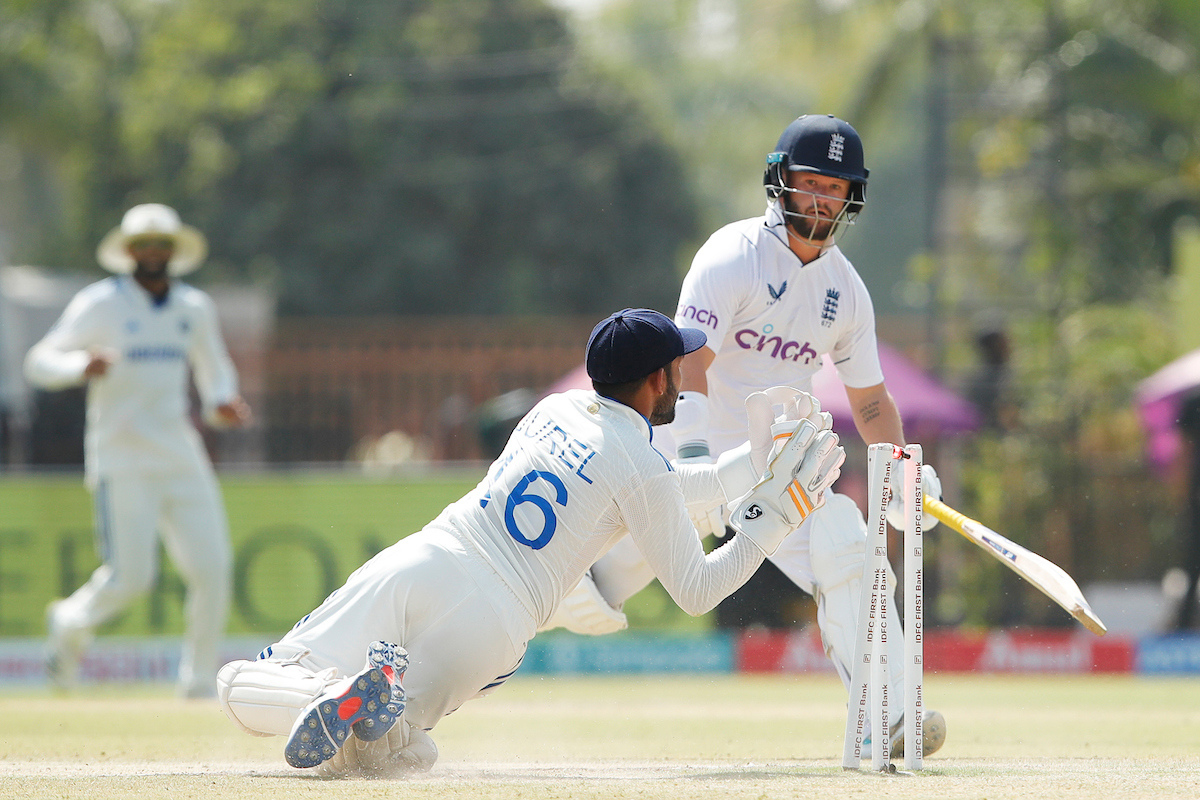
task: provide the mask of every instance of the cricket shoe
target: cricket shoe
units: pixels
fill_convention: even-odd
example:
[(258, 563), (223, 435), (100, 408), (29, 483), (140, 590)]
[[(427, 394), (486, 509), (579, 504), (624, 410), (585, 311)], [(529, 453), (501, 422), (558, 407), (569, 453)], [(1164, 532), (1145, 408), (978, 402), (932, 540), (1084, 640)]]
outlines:
[(358, 674), (336, 682), (304, 709), (292, 729), (284, 751), (285, 759), (291, 766), (299, 768), (315, 767), (334, 756), (353, 732), (356, 737), (366, 743), (385, 736), (404, 710), (406, 698), (401, 681), (408, 664), (407, 651), (394, 644), (380, 641), (369, 645), (366, 666)]
[[(946, 721), (941, 712), (934, 710), (924, 712), (923, 720), (922, 740), (923, 744), (922, 757), (931, 755), (937, 751), (944, 745), (946, 737)], [(890, 758), (895, 759), (902, 758), (904, 754), (905, 728), (903, 718), (891, 727), (890, 742)], [(861, 758), (865, 760), (870, 759), (872, 754), (872, 743), (869, 734), (862, 744)]]
[(56, 691), (63, 692), (69, 691), (78, 684), (81, 660), (87, 637), (86, 632), (70, 628), (62, 624), (59, 618), (58, 609), (64, 601), (60, 599), (52, 602), (47, 606), (46, 617), (48, 634), (45, 666), (48, 678)]

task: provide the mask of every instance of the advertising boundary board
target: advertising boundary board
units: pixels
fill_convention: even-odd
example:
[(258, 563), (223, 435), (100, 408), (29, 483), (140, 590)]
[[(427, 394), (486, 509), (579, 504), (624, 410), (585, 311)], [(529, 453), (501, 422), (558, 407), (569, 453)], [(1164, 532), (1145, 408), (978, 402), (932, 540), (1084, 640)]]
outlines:
[[(274, 635), (287, 630), (342, 583), (351, 572), (376, 553), (426, 524), (475, 485), (481, 474), (451, 473), (372, 479), (350, 471), (221, 475), (221, 483), (234, 555), (234, 584), (229, 626), (230, 635)], [(47, 603), (80, 587), (98, 564), (93, 532), (91, 498), (78, 474), (0, 477), (0, 637), (42, 636)], [(98, 631), (101, 636), (172, 636), (182, 633), (183, 582), (160, 546), (160, 574), (151, 591)]]
[[(1057, 674), (1104, 673), (1128, 673), (1134, 671), (1142, 644), (1137, 638), (1112, 634), (1101, 638), (1081, 629), (1020, 629), (973, 632), (927, 629), (924, 638), (924, 666), (927, 673), (949, 672)], [(827, 659), (823, 666), (815, 663), (824, 656), (819, 634), (814, 627), (798, 631), (746, 632), (739, 639), (737, 669), (743, 672), (805, 672), (817, 669), (833, 671)], [(1200, 636), (1196, 636), (1196, 658), (1191, 661), (1196, 671), (1200, 672)]]
[[(599, 637), (578, 636), (560, 630), (538, 636), (531, 643), (518, 675), (687, 674), (757, 673), (832, 675), (834, 670), (822, 651), (818, 632), (806, 629), (798, 631), (721, 632), (692, 634), (631, 631)], [(931, 631), (926, 643), (927, 674), (1089, 674), (1200, 675), (1200, 633), (1139, 638), (1109, 635), (1102, 640), (1082, 632), (1052, 629), (964, 632)], [(170, 637), (99, 637), (83, 659), (83, 684), (153, 682), (173, 681), (179, 658), (180, 640)], [(0, 688), (44, 686), (44, 639), (27, 637), (0, 639)], [(230, 637), (221, 651), (222, 660), (253, 659), (272, 640), (259, 636)]]

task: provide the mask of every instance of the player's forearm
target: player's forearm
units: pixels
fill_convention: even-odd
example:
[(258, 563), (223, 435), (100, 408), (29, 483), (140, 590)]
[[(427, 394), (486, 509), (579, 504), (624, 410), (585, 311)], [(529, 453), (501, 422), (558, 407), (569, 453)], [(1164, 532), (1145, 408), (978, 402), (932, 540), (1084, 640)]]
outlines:
[(667, 592), (682, 610), (693, 616), (706, 613), (745, 582), (761, 563), (764, 555), (750, 542), (728, 542), (706, 555), (677, 490), (668, 489), (664, 482), (677, 478), (665, 475), (652, 480), (639, 499), (630, 498), (631, 506), (623, 514), (632, 538)]
[(704, 395), (708, 395), (707, 371), (715, 358), (715, 354), (709, 347), (705, 346), (689, 354), (685, 355), (682, 367), (681, 391), (699, 392)]
[(710, 504), (718, 504), (725, 500), (714, 464), (683, 463), (675, 462), (675, 468), (680, 478), (680, 482), (685, 502), (687, 506)]
[(30, 384), (39, 388), (52, 391), (82, 385), (85, 381), (85, 371), (91, 359), (86, 350), (61, 350), (43, 342), (31, 349), (27, 355), (24, 364), (24, 375)]
[(195, 328), (188, 355), (198, 392), (207, 417), (213, 416), (218, 407), (236, 403), (240, 397), (237, 372), (222, 334), (215, 305), (207, 295), (200, 293), (193, 296), (193, 300), (197, 305), (197, 313), (194, 319)]
[(884, 385), (863, 389), (846, 388), (858, 433), (864, 442), (872, 443), (883, 442), (898, 444), (905, 444), (902, 420), (894, 400)]
[(236, 372), (230, 363), (218, 367), (210, 373), (199, 369), (195, 369), (197, 388), (206, 417), (211, 416), (221, 407), (237, 403), (240, 399)]
[(190, 354), (190, 358), (197, 387), (206, 416), (212, 414), (217, 407), (235, 402), (239, 396), (238, 379), (236, 369), (224, 346), (223, 341), (214, 336), (202, 338), (200, 346), (194, 347)]
[(692, 576), (693, 580), (678, 585), (674, 589), (660, 577), (660, 581), (681, 609), (692, 616), (698, 616), (712, 610), (723, 600), (743, 585), (758, 570), (765, 558), (763, 551), (745, 536), (736, 534), (704, 556), (704, 570)]

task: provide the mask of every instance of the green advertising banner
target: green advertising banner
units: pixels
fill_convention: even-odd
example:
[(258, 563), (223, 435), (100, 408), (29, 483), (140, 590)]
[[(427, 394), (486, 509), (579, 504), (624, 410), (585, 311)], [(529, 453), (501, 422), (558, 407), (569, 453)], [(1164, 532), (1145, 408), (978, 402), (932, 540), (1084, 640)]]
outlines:
[[(478, 482), (483, 470), (477, 474), (422, 478), (372, 479), (355, 475), (295, 473), (291, 474), (224, 475), (221, 480), (235, 554), (234, 595), (229, 634), (280, 634), (319, 603), (367, 558), (424, 525)], [(0, 637), (35, 637), (45, 634), (45, 605), (82, 585), (98, 564), (93, 535), (91, 498), (78, 474), (0, 478)], [(162, 571), (155, 589), (97, 632), (103, 635), (170, 635), (182, 632), (183, 584), (168, 558), (160, 552)]]

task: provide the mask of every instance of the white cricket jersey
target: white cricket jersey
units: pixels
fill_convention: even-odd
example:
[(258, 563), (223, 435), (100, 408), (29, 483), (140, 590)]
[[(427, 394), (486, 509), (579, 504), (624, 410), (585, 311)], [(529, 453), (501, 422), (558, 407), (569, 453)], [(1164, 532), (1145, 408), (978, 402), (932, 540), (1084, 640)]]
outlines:
[(707, 373), (710, 424), (708, 440), (713, 455), (731, 449), (745, 440), (747, 425), (744, 402), (749, 394), (779, 384), (811, 392), (813, 376), (820, 370), (823, 354), (830, 353), (844, 385), (863, 388), (884, 382), (878, 356), (873, 307), (867, 288), (848, 259), (834, 245), (811, 263), (803, 264), (787, 245), (787, 235), (778, 203), (770, 203), (765, 215), (732, 223), (716, 231), (698, 251), (684, 280), (675, 319), (677, 325), (700, 328), (708, 334), (707, 346), (717, 354)]
[(705, 613), (747, 580), (763, 560), (762, 551), (740, 534), (706, 556), (684, 503), (720, 493), (714, 467), (697, 467), (678, 473), (652, 445), (649, 421), (628, 406), (583, 389), (545, 397), (522, 419), (484, 480), (470, 493), (446, 509), (429, 527), (448, 531), (479, 552), (511, 590), (538, 626), (547, 621), (566, 593), (611, 545), (628, 532), (674, 601), (689, 614)]
[(108, 349), (114, 361), (105, 375), (88, 381), (85, 458), (88, 477), (134, 470), (161, 474), (209, 468), (201, 439), (189, 418), (188, 376), (190, 364), (206, 415), (238, 394), (236, 373), (221, 336), (214, 304), (205, 292), (174, 280), (161, 306), (130, 276), (115, 276), (85, 287), (75, 296), (53, 328), (27, 354), (24, 373), (31, 384), (52, 390), (82, 385), (90, 349)]

